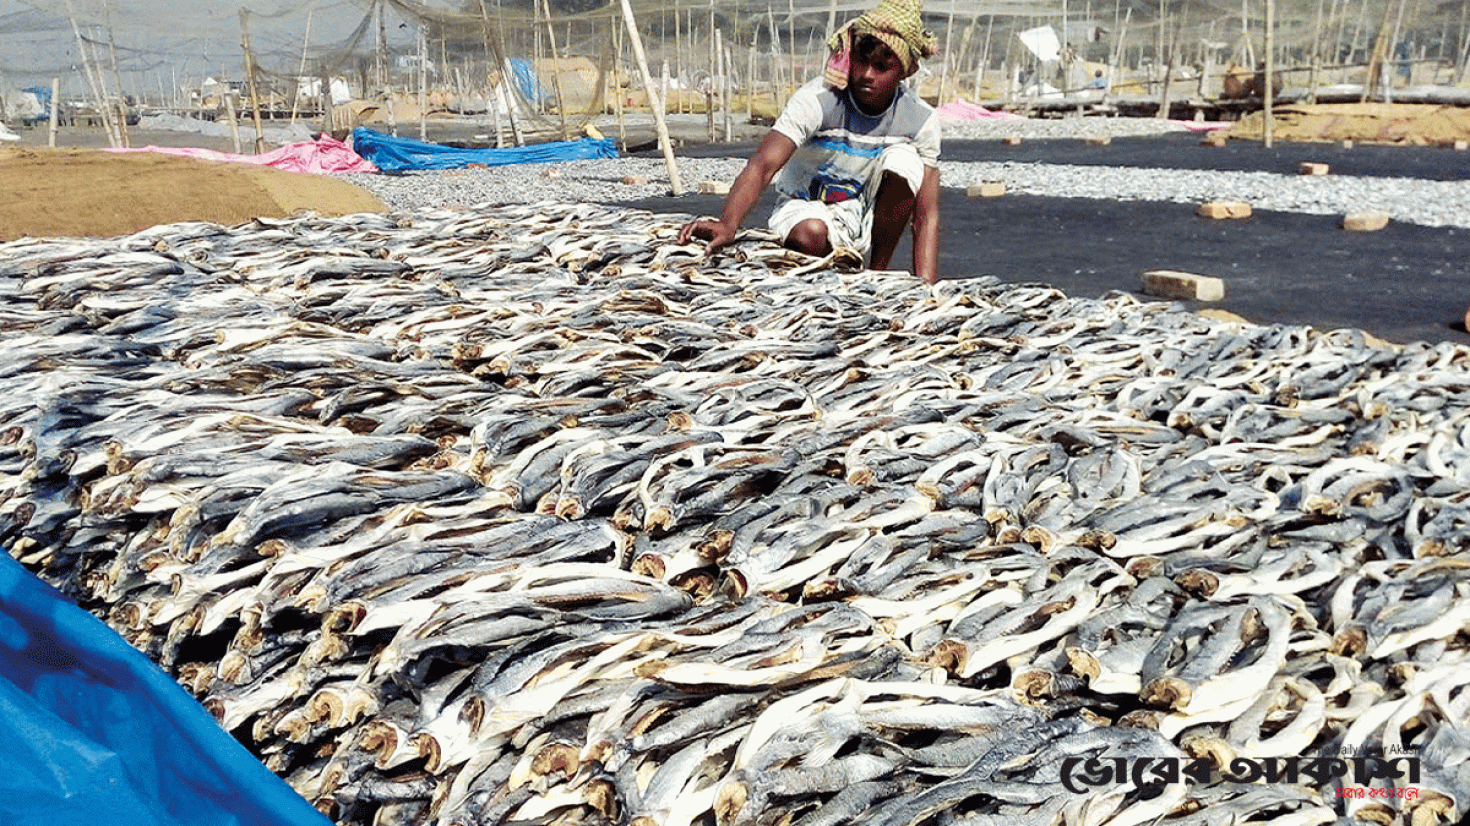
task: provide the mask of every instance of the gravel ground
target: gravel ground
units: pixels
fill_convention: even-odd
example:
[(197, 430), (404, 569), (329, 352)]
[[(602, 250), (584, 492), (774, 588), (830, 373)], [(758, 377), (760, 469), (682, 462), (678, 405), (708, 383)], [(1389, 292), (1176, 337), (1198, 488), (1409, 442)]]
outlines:
[[(1246, 201), (1259, 210), (1334, 215), (1373, 210), (1386, 212), (1395, 221), (1430, 226), (1470, 227), (1470, 181), (1432, 181), (1397, 177), (1305, 176), (1263, 172), (1190, 169), (1148, 169), (1108, 166), (1020, 162), (943, 162), (941, 169), (944, 186), (960, 189), (983, 182), (1004, 182), (1009, 192), (1041, 196), (1108, 200), (1198, 203), (1214, 200)], [(500, 167), (488, 169), (345, 176), (399, 209), (566, 200), (585, 202), (624, 202), (667, 195), (669, 188), (664, 162), (659, 158), (629, 157), (617, 159)], [(1158, 134), (1183, 129), (1179, 124), (1155, 119), (1077, 118), (1056, 120), (1002, 120), (946, 125), (946, 141), (997, 139), (1003, 136), (1062, 139)], [(694, 190), (701, 181), (731, 181), (740, 170), (744, 158), (676, 158), (684, 188)], [(648, 184), (627, 184), (624, 177), (642, 177)]]

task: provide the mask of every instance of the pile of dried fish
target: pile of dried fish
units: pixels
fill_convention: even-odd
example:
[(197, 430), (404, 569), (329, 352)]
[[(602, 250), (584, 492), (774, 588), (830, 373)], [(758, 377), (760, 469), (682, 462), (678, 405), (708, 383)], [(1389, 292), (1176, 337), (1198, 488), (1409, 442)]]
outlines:
[[(114, 241), (32, 240), (0, 245), (0, 544), (95, 612), (186, 684), (229, 731), (341, 824), (643, 823), (648, 824), (1220, 823), (1453, 822), (1470, 808), (1470, 579), (1465, 575), (1470, 499), (1470, 351), (1450, 346), (1374, 347), (1355, 332), (1220, 323), (1124, 295), (1075, 300), (1047, 287), (979, 281), (936, 286), (791, 255), (753, 234), (713, 261), (673, 241), (679, 219), (594, 206), (546, 204), (489, 211), (165, 226)], [(1419, 779), (1337, 774), (1257, 783), (1157, 782), (1130, 770), (1082, 795), (1066, 789), (1078, 759), (1204, 759), (1224, 773), (1255, 760), (1344, 754), (1417, 757)]]

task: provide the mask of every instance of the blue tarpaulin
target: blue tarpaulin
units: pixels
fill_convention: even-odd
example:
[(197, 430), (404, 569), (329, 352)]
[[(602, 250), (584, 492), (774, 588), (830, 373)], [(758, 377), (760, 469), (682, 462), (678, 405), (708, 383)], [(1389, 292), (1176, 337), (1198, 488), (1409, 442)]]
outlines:
[(227, 734), (187, 692), (109, 628), (27, 571), (0, 549), (0, 768), (0, 824), (22, 826), (331, 826), (329, 821)]
[(546, 88), (540, 83), (530, 62), (523, 58), (511, 58), (512, 73), (517, 89), (522, 97), (534, 104), (539, 104), (546, 96)]
[(518, 147), (491, 149), (464, 149), (391, 136), (358, 126), (352, 132), (352, 145), (355, 152), (384, 171), (425, 170), (462, 168), (472, 163), (494, 166), (525, 163), (537, 163), (618, 157), (614, 142), (609, 138), (585, 138), (573, 141), (552, 142)]

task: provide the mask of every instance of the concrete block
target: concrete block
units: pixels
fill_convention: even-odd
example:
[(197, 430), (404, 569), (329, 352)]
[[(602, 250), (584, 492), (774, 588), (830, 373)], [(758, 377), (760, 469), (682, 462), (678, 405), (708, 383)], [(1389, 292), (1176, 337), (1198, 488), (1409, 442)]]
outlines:
[(1378, 211), (1368, 211), (1370, 212), (1355, 213), (1346, 215), (1343, 220), (1343, 228), (1350, 231), (1376, 231), (1385, 228), (1389, 221), (1389, 216), (1386, 212)]
[(698, 192), (702, 194), (728, 194), (730, 187), (729, 182), (717, 181), (701, 181), (698, 186)]
[(1224, 284), (1220, 278), (1169, 270), (1155, 270), (1144, 273), (1142, 278), (1143, 290), (1146, 294), (1166, 298), (1203, 301), (1216, 301), (1224, 298)]
[(1330, 169), (1329, 164), (1309, 162), (1304, 162), (1299, 165), (1299, 174), (1304, 175), (1324, 176), (1329, 174)]
[(1198, 208), (1197, 214), (1202, 217), (1212, 219), (1241, 219), (1250, 217), (1252, 209), (1250, 204), (1243, 202), (1206, 202)]
[(1352, 149), (1354, 146), (1354, 141), (1350, 139), (1346, 139), (1341, 142), (1341, 148), (1345, 149)]
[(1205, 146), (1220, 147), (1226, 146), (1230, 138), (1225, 130), (1211, 130), (1204, 135), (1200, 140), (1200, 144)]
[(1003, 144), (1010, 146), (1019, 146), (1022, 142), (1022, 138), (1018, 136), (1008, 136), (1003, 139)]
[(1449, 143), (1449, 148), (1450, 148), (1456, 151), (1465, 151), (1470, 150), (1470, 140), (1458, 139)]
[(1002, 182), (987, 182), (981, 184), (968, 186), (966, 192), (967, 196), (971, 198), (982, 198), (999, 197), (1005, 195), (1006, 191), (1006, 185)]
[(649, 182), (645, 176), (627, 175), (622, 178), (622, 183), (626, 185), (645, 185)]
[(1112, 136), (1099, 136), (1087, 138), (1086, 143), (1093, 145), (1109, 145), (1112, 140)]

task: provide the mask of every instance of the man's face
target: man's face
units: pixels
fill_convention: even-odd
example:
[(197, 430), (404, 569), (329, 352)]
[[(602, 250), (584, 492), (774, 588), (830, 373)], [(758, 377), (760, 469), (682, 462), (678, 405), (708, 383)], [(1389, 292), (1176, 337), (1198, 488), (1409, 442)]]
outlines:
[(876, 40), (870, 49), (854, 49), (849, 70), (849, 89), (854, 99), (862, 109), (871, 113), (881, 112), (891, 103), (899, 84), (905, 76), (905, 68), (900, 58), (885, 44)]

